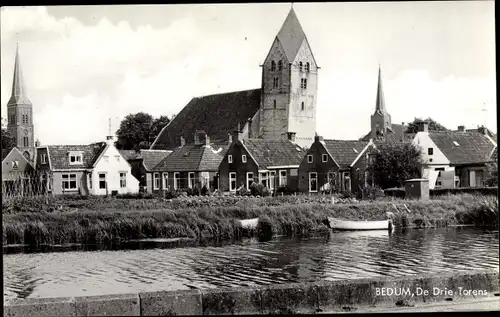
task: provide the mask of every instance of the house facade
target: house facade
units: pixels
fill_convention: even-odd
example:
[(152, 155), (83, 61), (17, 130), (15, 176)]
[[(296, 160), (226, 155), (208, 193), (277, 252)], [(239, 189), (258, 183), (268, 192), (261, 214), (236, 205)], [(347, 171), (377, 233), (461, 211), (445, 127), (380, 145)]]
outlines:
[(35, 168), (25, 155), (18, 149), (15, 147), (2, 159), (2, 197), (19, 196), (23, 196), (35, 190), (38, 193), (43, 193), (43, 187), (39, 186), (38, 177), (36, 174)]
[(209, 138), (204, 131), (196, 131), (193, 144), (185, 144), (185, 139), (181, 139), (181, 146), (174, 150), (147, 173), (147, 187), (153, 194), (161, 194), (167, 191), (184, 191), (197, 188), (201, 190), (204, 187), (210, 191), (214, 190), (218, 187), (215, 178), (226, 147), (216, 145), (211, 143)]
[(169, 155), (173, 151), (163, 150), (152, 150), (142, 149), (138, 151), (132, 150), (120, 150), (120, 152), (127, 160), (131, 166), (132, 170), (132, 174), (139, 180), (140, 184), (140, 189), (145, 192), (152, 193), (153, 191), (153, 168)]
[(420, 124), (419, 131), (412, 142), (421, 148), (421, 152), (423, 164), (422, 169), (422, 176), (430, 179), (430, 188), (478, 187), (483, 186), (485, 165), (493, 160), (492, 154), (497, 146), (495, 141), (490, 137), (484, 133), (473, 131), (467, 132), (462, 126), (456, 131), (436, 132), (432, 131), (428, 131), (428, 124), (424, 122)]
[(139, 190), (139, 181), (131, 174), (131, 166), (115, 147), (112, 136), (108, 136), (106, 142), (95, 143), (88, 145), (61, 145), (45, 146), (37, 148), (37, 157), (36, 161), (38, 173), (44, 178), (50, 178), (48, 186), (49, 191), (56, 195), (72, 195), (76, 194), (85, 195), (107, 195), (131, 193), (137, 193)]
[(305, 152), (301, 147), (294, 142), (294, 133), (286, 133), (280, 140), (251, 139), (243, 139), (241, 133), (233, 133), (231, 140), (232, 141), (219, 167), (219, 187), (221, 191), (235, 192), (238, 188), (242, 187), (249, 189), (252, 183), (257, 183), (262, 184), (271, 191), (275, 191), (282, 187), (292, 191), (296, 191), (298, 187), (298, 168)]
[(325, 190), (330, 190), (334, 192), (357, 192), (367, 185), (369, 178), (366, 171), (367, 169), (370, 151), (367, 150), (375, 147), (372, 141), (346, 140), (325, 140), (320, 136), (316, 136), (314, 142), (310, 147), (302, 160), (298, 169), (299, 177), (298, 183), (300, 192), (315, 193), (321, 192)]

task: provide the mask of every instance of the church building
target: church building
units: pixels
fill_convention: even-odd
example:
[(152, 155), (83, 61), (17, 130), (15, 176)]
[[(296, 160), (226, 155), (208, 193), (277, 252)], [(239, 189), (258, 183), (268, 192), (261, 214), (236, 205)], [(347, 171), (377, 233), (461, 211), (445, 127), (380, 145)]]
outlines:
[(35, 154), (34, 125), (33, 124), (33, 107), (31, 102), (28, 98), (25, 88), (21, 69), (19, 53), (19, 47), (17, 47), (16, 51), (14, 71), (11, 97), (7, 105), (7, 110), (8, 122), (7, 129), (14, 138), (15, 147), (23, 154), (28, 161), (33, 162)]
[(293, 8), (288, 14), (271, 47), (262, 66), (262, 77), (261, 88), (242, 91), (225, 93), (193, 98), (173, 120), (166, 126), (162, 130), (151, 146), (151, 149), (172, 150), (180, 145), (181, 136), (185, 139), (186, 143), (193, 143), (196, 130), (201, 130), (205, 131), (214, 144), (227, 144), (229, 136), (237, 130), (242, 133), (243, 139), (254, 138), (271, 140), (288, 139), (301, 146), (309, 146), (314, 140), (314, 134), (316, 130), (316, 114), (318, 66), (312, 52), (310, 45)]

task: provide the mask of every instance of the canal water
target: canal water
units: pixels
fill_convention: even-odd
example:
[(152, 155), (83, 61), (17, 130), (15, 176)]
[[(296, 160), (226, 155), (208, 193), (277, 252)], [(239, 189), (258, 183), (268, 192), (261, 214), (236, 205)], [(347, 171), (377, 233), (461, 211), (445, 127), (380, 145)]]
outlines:
[(444, 228), (440, 229), (412, 230), (389, 235), (386, 231), (372, 232), (356, 232), (330, 233), (305, 239), (279, 238), (264, 242), (251, 239), (228, 245), (208, 246), (105, 251), (84, 251), (5, 254), (3, 258), (4, 272), (4, 299), (17, 298), (56, 297), (98, 295), (147, 291), (248, 286), (256, 286), (292, 282), (307, 282), (321, 280), (353, 279), (371, 277), (412, 275), (422, 273), (434, 273), (456, 271), (468, 271), (472, 269), (499, 269), (499, 232), (465, 228)]

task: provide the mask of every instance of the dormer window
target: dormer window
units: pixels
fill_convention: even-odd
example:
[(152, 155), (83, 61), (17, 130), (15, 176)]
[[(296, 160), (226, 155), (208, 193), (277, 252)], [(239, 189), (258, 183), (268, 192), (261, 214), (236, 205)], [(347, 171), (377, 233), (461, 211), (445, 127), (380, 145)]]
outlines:
[(302, 72), (303, 70), (303, 63), (301, 62), (299, 62), (299, 71)]
[(83, 162), (83, 153), (81, 152), (69, 152), (69, 161), (70, 165), (75, 165), (84, 163)]
[(278, 71), (281, 71), (283, 68), (283, 63), (280, 59), (278, 62)]
[(273, 61), (271, 61), (271, 71), (276, 71), (276, 63)]
[(306, 72), (310, 72), (310, 64), (308, 61), (305, 66), (305, 70)]

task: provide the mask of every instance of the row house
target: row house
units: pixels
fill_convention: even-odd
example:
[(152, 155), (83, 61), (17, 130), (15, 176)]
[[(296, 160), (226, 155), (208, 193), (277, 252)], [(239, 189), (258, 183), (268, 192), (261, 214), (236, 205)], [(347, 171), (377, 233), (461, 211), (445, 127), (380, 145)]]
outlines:
[(259, 139), (242, 139), (242, 132), (235, 132), (230, 137), (230, 144), (219, 167), (219, 186), (221, 191), (227, 191), (234, 192), (239, 188), (244, 187), (249, 189), (252, 183), (257, 182), (263, 185), (272, 191), (276, 190), (280, 187), (288, 188), (289, 190), (296, 191), (298, 187), (298, 171), (299, 165), (305, 153), (303, 149), (294, 142), (295, 133), (285, 133), (286, 137), (277, 140)]
[(316, 193), (326, 190), (331, 190), (335, 192), (340, 192), (345, 191), (356, 192), (367, 185), (368, 180), (367, 169), (370, 153), (369, 148), (376, 148), (372, 140), (367, 141), (353, 140), (327, 140), (320, 136), (315, 136), (315, 141), (308, 150), (300, 164), (298, 171), (299, 175), (298, 187), (300, 192)]
[(56, 195), (65, 194), (100, 195), (134, 193), (139, 192), (139, 181), (131, 174), (131, 166), (114, 145), (113, 136), (108, 136), (106, 142), (100, 142), (87, 145), (53, 145), (38, 147), (36, 158), (36, 168), (41, 177), (48, 180), (48, 190)]
[(132, 150), (120, 150), (120, 153), (124, 156), (131, 166), (132, 170), (132, 175), (138, 179), (140, 186), (141, 190), (149, 193), (153, 193), (153, 183), (152, 179), (153, 175), (153, 168), (157, 165), (169, 155), (173, 151), (165, 150), (156, 150), (142, 149), (138, 151)]
[(151, 188), (153, 193), (159, 193), (172, 190), (177, 191), (205, 187), (211, 191), (217, 188), (216, 174), (227, 146), (218, 146), (211, 144), (210, 139), (204, 131), (195, 131), (194, 143), (190, 144), (185, 144), (185, 139), (181, 136), (181, 146), (175, 149), (148, 173), (148, 189)]
[(478, 187), (483, 186), (485, 168), (487, 163), (495, 161), (495, 154), (497, 146), (496, 141), (488, 134), (486, 129), (475, 131), (466, 131), (464, 126), (459, 126), (457, 131), (436, 132), (428, 130), (428, 124), (424, 122), (419, 125), (419, 131), (412, 142), (421, 148), (423, 165), (422, 170), (422, 176), (430, 179), (430, 188)]

